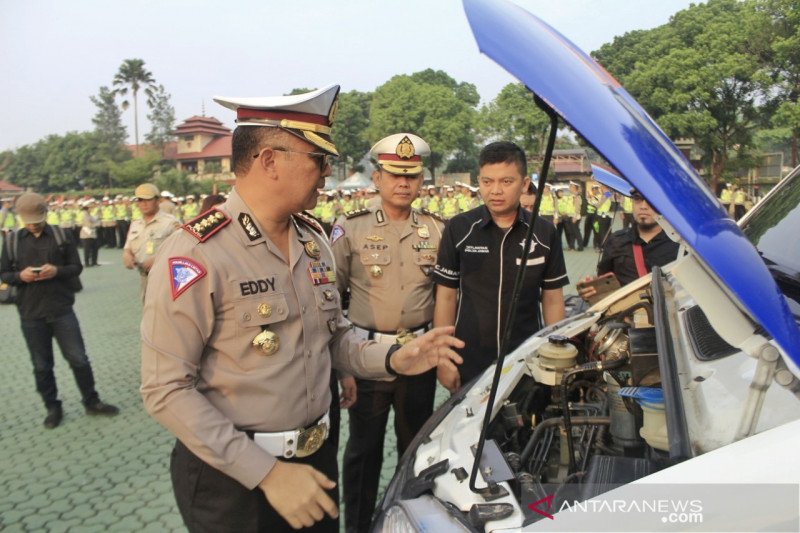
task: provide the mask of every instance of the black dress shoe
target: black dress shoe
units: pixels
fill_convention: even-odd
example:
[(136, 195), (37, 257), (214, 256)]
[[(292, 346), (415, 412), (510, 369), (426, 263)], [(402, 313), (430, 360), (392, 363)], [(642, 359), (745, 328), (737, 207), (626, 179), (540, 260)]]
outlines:
[(90, 415), (95, 415), (114, 416), (119, 413), (119, 409), (115, 406), (105, 403), (98, 399), (91, 402), (85, 406), (86, 413)]
[(47, 415), (44, 421), (44, 426), (49, 429), (52, 429), (58, 426), (61, 422), (63, 418), (63, 412), (61, 406), (51, 407), (47, 409)]

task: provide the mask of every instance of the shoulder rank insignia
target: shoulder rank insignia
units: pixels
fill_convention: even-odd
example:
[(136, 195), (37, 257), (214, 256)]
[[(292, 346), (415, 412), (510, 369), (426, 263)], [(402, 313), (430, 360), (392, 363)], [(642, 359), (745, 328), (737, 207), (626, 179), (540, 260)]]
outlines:
[(429, 216), (443, 223), (445, 223), (447, 220), (440, 215), (436, 213), (430, 211), (426, 209), (421, 209), (420, 211), (424, 214)]
[(219, 210), (212, 208), (212, 209), (187, 222), (182, 227), (201, 242), (208, 240), (213, 235), (232, 220), (225, 213)]
[(360, 209), (346, 212), (345, 215), (346, 218), (349, 219), (364, 215), (369, 213), (370, 211), (369, 209), (363, 208), (365, 209)]
[(327, 236), (323, 228), (317, 220), (306, 213), (295, 213), (293, 216), (297, 219), (313, 229), (315, 231), (320, 234), (327, 237)]

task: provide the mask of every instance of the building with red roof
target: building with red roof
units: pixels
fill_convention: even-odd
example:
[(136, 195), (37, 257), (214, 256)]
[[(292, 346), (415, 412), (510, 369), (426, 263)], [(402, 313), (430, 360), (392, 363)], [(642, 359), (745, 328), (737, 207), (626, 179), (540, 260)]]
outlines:
[(231, 170), (231, 149), (232, 131), (215, 118), (203, 116), (193, 116), (177, 126), (174, 132), (177, 138), (176, 142), (168, 144), (165, 148), (163, 159), (168, 160), (174, 160), (178, 169), (197, 176), (207, 175), (230, 174)]

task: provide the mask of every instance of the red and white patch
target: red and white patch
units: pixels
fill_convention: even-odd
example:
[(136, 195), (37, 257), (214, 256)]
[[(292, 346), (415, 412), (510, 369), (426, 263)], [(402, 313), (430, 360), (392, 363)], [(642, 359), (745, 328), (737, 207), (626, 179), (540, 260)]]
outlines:
[(203, 266), (188, 258), (182, 257), (174, 257), (169, 259), (169, 270), (171, 282), (172, 297), (173, 301), (196, 282), (206, 275), (206, 271)]
[(340, 238), (345, 235), (345, 231), (343, 227), (338, 224), (333, 226), (331, 231), (330, 240), (331, 246)]

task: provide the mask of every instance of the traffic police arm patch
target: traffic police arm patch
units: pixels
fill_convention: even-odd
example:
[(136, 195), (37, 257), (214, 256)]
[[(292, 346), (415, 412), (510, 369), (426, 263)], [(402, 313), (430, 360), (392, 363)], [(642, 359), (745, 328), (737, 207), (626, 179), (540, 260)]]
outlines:
[(170, 283), (173, 301), (195, 283), (207, 274), (203, 266), (188, 258), (182, 257), (173, 257), (169, 259), (169, 267)]
[(206, 212), (186, 223), (183, 228), (202, 243), (208, 239), (231, 221), (230, 217), (221, 211), (216, 209), (212, 209)]
[(337, 224), (333, 226), (331, 233), (330, 240), (332, 246), (339, 238), (345, 235), (345, 230), (341, 225)]

